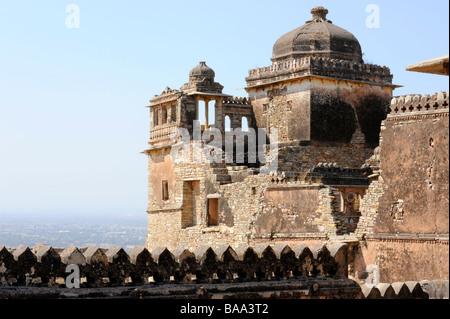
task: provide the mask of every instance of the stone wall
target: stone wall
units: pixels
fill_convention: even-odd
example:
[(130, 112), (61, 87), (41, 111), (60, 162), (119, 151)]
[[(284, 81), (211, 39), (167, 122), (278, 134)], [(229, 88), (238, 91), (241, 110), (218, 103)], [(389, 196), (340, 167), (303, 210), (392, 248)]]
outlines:
[(257, 127), (266, 129), (269, 134), (274, 129), (278, 129), (278, 141), (271, 141), (281, 143), (293, 140), (301, 141), (302, 140), (310, 140), (310, 132), (309, 128), (310, 118), (310, 82), (306, 79), (300, 79), (295, 83), (288, 85), (272, 85), (267, 88), (251, 90), (249, 93), (249, 99), (251, 102), (255, 116)]
[(358, 250), (355, 254), (355, 262), (354, 266), (357, 277), (365, 272), (367, 265), (379, 265), (381, 280), (387, 282), (424, 279), (433, 280), (449, 278), (449, 218), (449, 174), (448, 167), (449, 151), (448, 132), (449, 128), (448, 111), (448, 93), (443, 92), (432, 96), (411, 95), (394, 98), (391, 104), (391, 112), (383, 123), (381, 130), (380, 145), (375, 166), (379, 165), (380, 170), (373, 177), (368, 190), (361, 202), (361, 217), (355, 234), (360, 241)]
[(449, 125), (448, 93), (442, 93), (433, 97), (409, 96), (394, 99), (391, 106), (392, 112), (386, 120), (382, 129), (380, 146), (381, 174), (383, 178), (385, 191), (379, 201), (379, 212), (375, 229), (375, 233), (395, 233), (406, 234), (417, 233), (421, 234), (448, 235), (449, 215), (449, 139), (448, 135)]
[(311, 140), (322, 141), (331, 141), (349, 143), (352, 141), (353, 136), (357, 130), (365, 139), (365, 143), (369, 146), (374, 147), (378, 146), (381, 121), (385, 119), (387, 114), (389, 105), (392, 95), (392, 88), (364, 83), (344, 81), (343, 80), (319, 79), (311, 82)]
[(444, 279), (448, 280), (449, 276), (449, 247), (448, 238), (405, 238), (394, 234), (389, 237), (385, 236), (381, 237), (374, 236), (369, 238), (360, 244), (354, 260), (355, 279), (361, 283), (365, 278), (366, 271), (369, 265), (377, 265), (380, 270), (380, 281), (385, 282), (406, 281), (435, 280)]
[(388, 107), (392, 94), (392, 87), (388, 86), (369, 85), (363, 82), (353, 82), (348, 80), (327, 78), (303, 77), (289, 82), (271, 83), (264, 86), (247, 88), (254, 112), (257, 126), (271, 131), (278, 129), (278, 143), (309, 141), (317, 141), (350, 143), (354, 134), (357, 130), (365, 136), (365, 143), (373, 147), (377, 146), (381, 120), (386, 118)]
[[(28, 298), (51, 299), (113, 298), (202, 299), (359, 299), (401, 299), (405, 298), (426, 299), (430, 297), (448, 297), (448, 282), (418, 282), (396, 283), (391, 285), (381, 284), (376, 287), (363, 286), (363, 291), (356, 282), (347, 278), (347, 245), (338, 243), (333, 245), (314, 245), (310, 247), (299, 245), (292, 248), (286, 244), (249, 246), (243, 245), (235, 249), (226, 245), (213, 249), (207, 246), (200, 247), (194, 250), (180, 248), (170, 250), (165, 247), (155, 247), (149, 250), (144, 247), (136, 247), (128, 253), (120, 247), (112, 247), (105, 249), (94, 247), (58, 249), (42, 244), (31, 247), (21, 246), (10, 249), (0, 245), (0, 299), (19, 299)], [(80, 272), (80, 288), (66, 288), (65, 279), (72, 271), (65, 272), (68, 265), (78, 265)]]
[[(374, 148), (365, 148), (362, 144), (323, 143), (316, 142), (312, 144), (301, 145), (294, 143), (280, 144), (277, 150), (278, 171), (304, 172), (312, 169), (319, 164), (331, 164), (346, 168), (360, 168), (373, 153)], [(269, 162), (266, 166), (270, 166)]]
[(46, 245), (40, 244), (30, 248), (22, 245), (12, 250), (0, 245), (1, 282), (3, 286), (31, 286), (35, 285), (58, 286), (58, 277), (66, 277), (65, 270), (67, 265), (73, 264), (80, 266), (80, 276), (85, 279), (85, 287), (119, 286), (127, 283), (140, 284), (152, 281), (163, 283), (175, 282), (182, 283), (200, 283), (281, 280), (318, 277), (325, 278), (347, 278), (347, 246), (342, 243), (329, 246), (317, 245), (310, 248), (300, 245), (292, 248), (282, 244), (273, 246), (263, 244), (254, 246), (242, 245), (234, 249), (226, 244), (214, 249), (208, 246), (199, 247), (193, 250), (177, 248), (171, 251), (165, 247), (153, 247), (149, 249), (137, 246), (128, 253), (120, 247), (113, 247), (106, 249), (96, 247), (56, 249)]
[(373, 234), (375, 225), (376, 219), (378, 215), (379, 205), (379, 198), (383, 195), (384, 191), (383, 182), (383, 178), (380, 176), (372, 181), (367, 191), (365, 196), (362, 198), (360, 207), (361, 215), (355, 234), (358, 238), (362, 238), (361, 239), (370, 234)]

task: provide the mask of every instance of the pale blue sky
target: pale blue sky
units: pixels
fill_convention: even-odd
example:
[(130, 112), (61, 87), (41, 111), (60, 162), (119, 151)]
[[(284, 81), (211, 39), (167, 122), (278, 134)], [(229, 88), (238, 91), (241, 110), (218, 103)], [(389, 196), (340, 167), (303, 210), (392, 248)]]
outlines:
[[(245, 78), (249, 69), (271, 65), (272, 44), (282, 35), (304, 24), (311, 17), (310, 8), (319, 5), (329, 8), (329, 20), (353, 33), (360, 41), (367, 62), (389, 66), (394, 76), (394, 83), (406, 86), (395, 91), (396, 95), (412, 93), (433, 93), (448, 89), (448, 77), (406, 72), (405, 67), (409, 64), (448, 54), (449, 5), (447, 0), (413, 1), (358, 0), (334, 1), (269, 0), (257, 1), (213, 1), (67, 0), (0, 0), (0, 214), (17, 214), (22, 213), (95, 214), (122, 213), (145, 216), (147, 201), (147, 157), (139, 152), (146, 149), (149, 136), (148, 100), (167, 86), (178, 89), (188, 80), (188, 72), (202, 60), (216, 71), (216, 80), (225, 86), (224, 93), (245, 97)], [(80, 29), (69, 29), (66, 25), (66, 7), (75, 3), (80, 9)], [(380, 9), (380, 28), (366, 28), (366, 6), (376, 4)]]

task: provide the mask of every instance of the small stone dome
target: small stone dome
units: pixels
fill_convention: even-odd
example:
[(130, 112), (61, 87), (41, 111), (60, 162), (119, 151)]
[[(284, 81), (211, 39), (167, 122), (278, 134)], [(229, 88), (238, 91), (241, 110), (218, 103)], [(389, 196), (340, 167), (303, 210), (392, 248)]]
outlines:
[(199, 63), (199, 65), (192, 69), (189, 74), (190, 78), (190, 80), (199, 81), (203, 80), (205, 78), (210, 78), (214, 81), (215, 74), (214, 70), (208, 67), (205, 61), (204, 63), (203, 61)]
[(329, 20), (326, 17), (328, 10), (322, 7), (316, 7), (311, 10), (313, 16), (311, 20), (307, 21), (306, 24), (286, 34), (277, 40), (273, 48), (273, 54), (272, 61), (280, 61), (292, 58), (298, 58), (310, 56), (323, 56), (333, 58), (362, 62), (362, 50), (359, 42), (353, 34), (335, 25)]

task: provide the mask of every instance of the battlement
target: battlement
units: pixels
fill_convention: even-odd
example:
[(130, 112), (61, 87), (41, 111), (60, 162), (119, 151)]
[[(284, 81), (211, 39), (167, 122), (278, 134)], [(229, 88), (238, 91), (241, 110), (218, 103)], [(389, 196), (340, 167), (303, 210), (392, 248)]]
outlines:
[(279, 62), (274, 62), (271, 66), (250, 70), (249, 75), (246, 79), (248, 87), (261, 85), (272, 82), (274, 79), (281, 80), (281, 78), (287, 79), (313, 75), (329, 77), (333, 77), (351, 80), (378, 83), (391, 84), (393, 77), (388, 67), (362, 63), (355, 61), (343, 60), (324, 57), (304, 57), (306, 58), (295, 59)]
[(230, 97), (222, 101), (223, 106), (224, 105), (241, 105), (250, 106), (251, 104), (246, 97)]
[(449, 92), (441, 92), (433, 95), (406, 95), (393, 98), (391, 102), (390, 111), (391, 111), (390, 115), (408, 115), (414, 112), (424, 112), (446, 110), (448, 113), (449, 103)]
[(380, 283), (376, 285), (370, 284), (365, 284), (361, 286), (362, 292), (366, 299), (448, 299), (448, 281), (440, 280), (431, 281), (425, 280), (418, 282), (414, 281), (387, 283)]
[[(144, 247), (134, 247), (128, 254), (123, 248), (114, 246), (107, 249), (95, 247), (69, 247), (61, 249), (39, 244), (31, 248), (22, 245), (12, 250), (0, 245), (0, 298), (97, 298), (162, 298), (166, 299), (187, 298), (191, 299), (206, 298), (240, 298), (252, 299), (277, 298), (290, 298), (301, 299), (320, 298), (383, 299), (437, 299), (448, 298), (448, 281), (397, 282), (392, 284), (364, 285), (360, 286), (348, 277), (348, 246), (342, 242), (328, 245), (317, 244), (310, 247), (300, 244), (293, 248), (285, 244), (268, 245), (259, 243), (253, 247), (243, 245), (235, 249), (226, 245), (215, 248), (204, 246), (192, 250), (181, 248), (170, 250), (165, 247), (156, 247), (149, 250)], [(65, 287), (65, 283), (58, 283), (58, 278), (64, 279), (69, 273), (65, 272), (67, 265), (76, 265), (80, 268), (81, 285), (80, 289), (60, 289)]]
[(12, 250), (0, 245), (0, 281), (2, 286), (58, 286), (57, 277), (66, 277), (65, 268), (69, 265), (74, 264), (80, 266), (80, 276), (86, 279), (85, 287), (97, 287), (147, 284), (151, 281), (158, 283), (166, 283), (175, 282), (189, 284), (200, 283), (285, 280), (299, 278), (348, 278), (347, 245), (338, 243), (329, 246), (315, 245), (309, 248), (304, 245), (292, 247), (282, 244), (271, 246), (263, 243), (253, 246), (239, 246), (236, 250), (229, 246), (222, 246), (215, 248), (204, 246), (192, 250), (180, 248), (171, 251), (165, 247), (156, 247), (149, 250), (143, 247), (135, 247), (128, 254), (122, 247), (113, 247), (106, 249), (95, 247), (80, 248), (74, 247), (59, 249), (41, 244), (31, 248), (22, 245)]

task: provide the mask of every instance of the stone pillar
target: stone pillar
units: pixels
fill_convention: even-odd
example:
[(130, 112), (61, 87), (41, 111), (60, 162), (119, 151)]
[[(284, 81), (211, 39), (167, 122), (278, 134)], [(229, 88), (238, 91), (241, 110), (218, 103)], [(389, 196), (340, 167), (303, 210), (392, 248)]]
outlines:
[(199, 99), (196, 95), (195, 97), (195, 119), (198, 120), (199, 120)]
[(225, 130), (224, 121), (224, 117), (222, 113), (222, 109), (223, 103), (222, 104), (223, 98), (219, 98), (216, 100), (215, 107), (215, 127), (219, 129), (220, 131), (224, 132)]
[(205, 130), (208, 129), (209, 121), (209, 99), (205, 99)]

